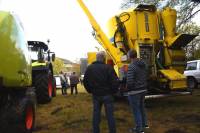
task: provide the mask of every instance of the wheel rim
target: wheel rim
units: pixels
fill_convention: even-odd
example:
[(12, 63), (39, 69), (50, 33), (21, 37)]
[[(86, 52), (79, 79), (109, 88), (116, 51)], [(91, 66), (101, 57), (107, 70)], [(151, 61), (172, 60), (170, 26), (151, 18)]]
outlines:
[(26, 129), (30, 130), (32, 128), (33, 122), (33, 108), (32, 107), (28, 107), (26, 111)]
[(52, 80), (51, 76), (49, 76), (48, 85), (48, 91), (49, 97), (52, 97), (52, 87), (53, 89), (52, 84)]

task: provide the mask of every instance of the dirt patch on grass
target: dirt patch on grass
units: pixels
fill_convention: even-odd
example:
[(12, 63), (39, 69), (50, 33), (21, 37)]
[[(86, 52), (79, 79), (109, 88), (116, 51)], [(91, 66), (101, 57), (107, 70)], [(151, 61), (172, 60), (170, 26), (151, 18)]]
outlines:
[(52, 115), (56, 114), (62, 110), (63, 110), (63, 107), (59, 107), (55, 109), (51, 112), (51, 116)]
[(67, 121), (62, 125), (65, 127), (77, 127), (81, 124), (87, 122), (88, 122), (90, 121), (86, 118), (82, 118), (80, 119), (71, 121)]
[(188, 133), (179, 129), (173, 128), (174, 129), (170, 129), (164, 133)]
[(176, 115), (174, 118), (175, 121), (179, 123), (194, 123), (192, 124), (196, 123), (199, 124), (200, 122), (200, 115), (196, 114), (186, 114), (188, 115), (184, 114), (178, 114), (180, 115)]

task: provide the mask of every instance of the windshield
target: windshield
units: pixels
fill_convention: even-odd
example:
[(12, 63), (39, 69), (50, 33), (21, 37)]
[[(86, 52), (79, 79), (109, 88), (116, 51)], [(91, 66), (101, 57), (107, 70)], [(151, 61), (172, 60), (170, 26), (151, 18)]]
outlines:
[(30, 51), (31, 59), (33, 60), (37, 60), (38, 58), (38, 52), (36, 51)]
[[(42, 59), (44, 60), (45, 58), (47, 61), (48, 56), (47, 53), (44, 53), (44, 49), (43, 49), (39, 47), (37, 47), (29, 46), (29, 50), (30, 54), (32, 60), (35, 61), (39, 59), (37, 58)], [(41, 57), (39, 57), (39, 52), (40, 54)]]
[(37, 60), (38, 58), (38, 52), (35, 48), (34, 50), (34, 47), (29, 46), (29, 49), (28, 47), (30, 55), (32, 60)]
[(197, 62), (189, 62), (191, 63), (187, 63), (186, 71), (187, 70), (196, 70), (197, 68)]

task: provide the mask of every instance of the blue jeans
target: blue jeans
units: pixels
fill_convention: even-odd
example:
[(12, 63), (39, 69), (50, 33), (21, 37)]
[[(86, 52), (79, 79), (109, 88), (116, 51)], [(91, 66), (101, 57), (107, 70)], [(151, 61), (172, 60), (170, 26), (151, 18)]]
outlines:
[(109, 133), (116, 133), (115, 118), (114, 120), (113, 113), (114, 108), (113, 105), (113, 97), (111, 95), (103, 96), (97, 96), (93, 95), (93, 133), (100, 133), (100, 129), (99, 127), (101, 120), (101, 109), (103, 104), (104, 104), (106, 116), (108, 121), (109, 131)]
[(147, 93), (138, 93), (140, 94), (130, 95), (128, 97), (129, 103), (131, 107), (133, 114), (134, 114), (134, 118), (136, 126), (136, 131), (138, 131), (139, 132), (144, 130), (145, 125), (147, 125), (147, 119), (146, 114), (144, 101), (145, 99), (145, 94)]

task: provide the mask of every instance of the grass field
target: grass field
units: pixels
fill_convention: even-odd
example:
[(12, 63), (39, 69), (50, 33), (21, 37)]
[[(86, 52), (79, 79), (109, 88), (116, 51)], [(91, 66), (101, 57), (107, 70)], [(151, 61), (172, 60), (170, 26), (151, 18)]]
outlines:
[[(61, 90), (57, 90), (58, 94), (56, 98), (53, 98), (52, 102), (46, 105), (38, 105), (37, 109), (36, 128), (34, 133), (91, 133), (92, 111), (91, 96), (84, 91), (83, 87), (80, 85), (78, 86), (80, 93), (77, 95), (70, 95), (68, 90), (68, 96), (63, 96), (60, 94)], [(156, 99), (150, 99), (146, 101), (147, 111), (149, 124), (150, 128), (145, 131), (145, 133), (200, 133), (200, 90), (196, 90), (193, 95), (181, 96), (172, 97)], [(132, 118), (132, 114), (126, 100), (121, 100), (119, 101), (115, 101), (115, 116), (117, 128), (117, 133), (128, 133), (128, 128), (135, 126)], [(104, 111), (103, 109), (102, 111), (101, 133), (108, 133), (107, 123)]]

